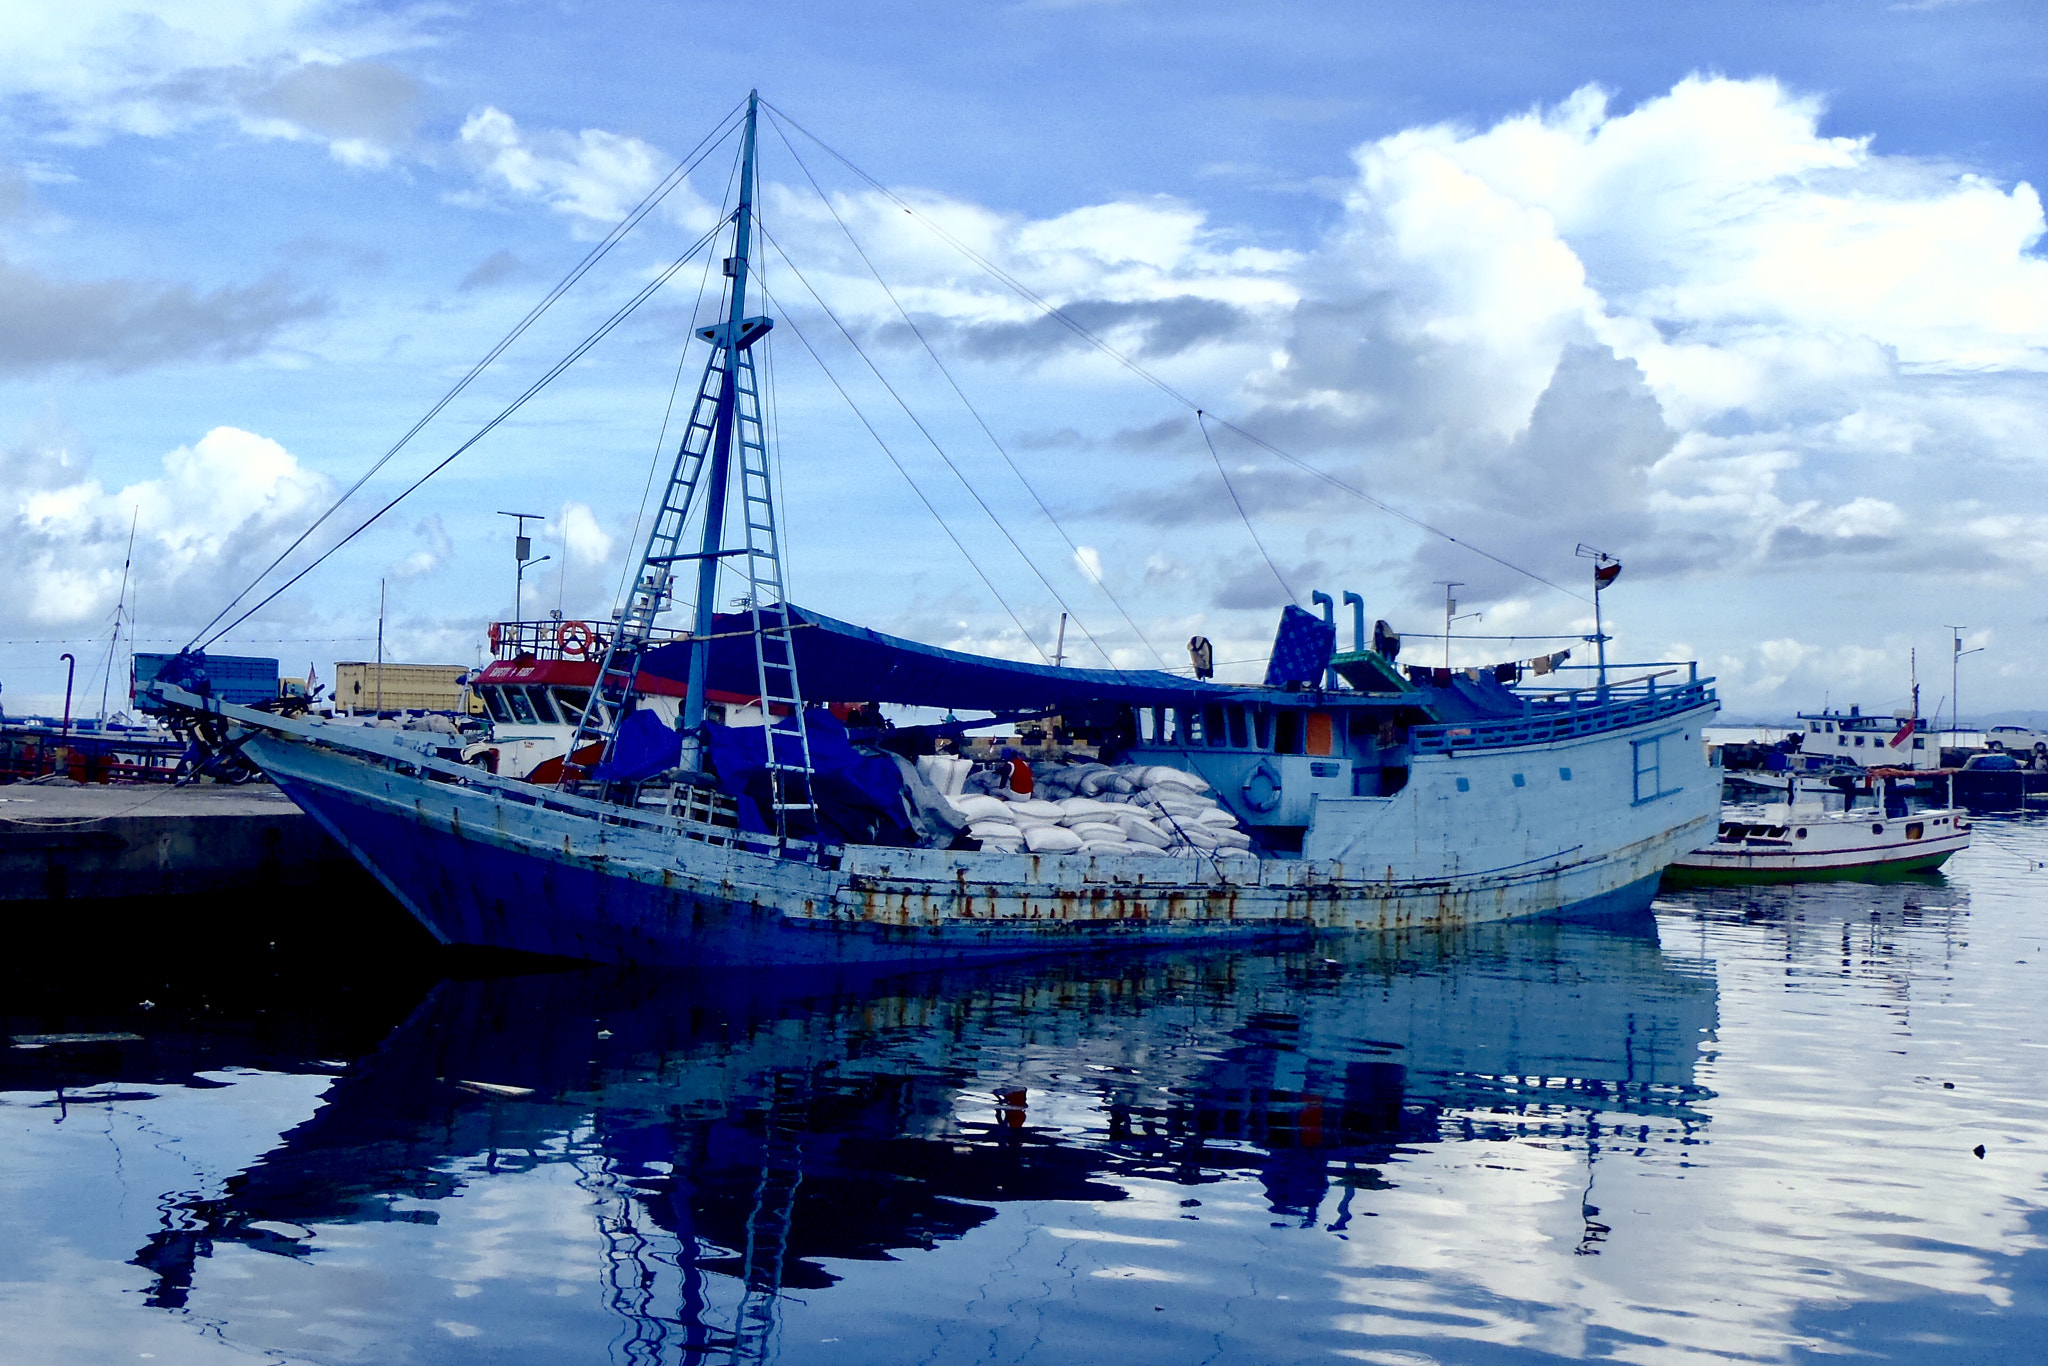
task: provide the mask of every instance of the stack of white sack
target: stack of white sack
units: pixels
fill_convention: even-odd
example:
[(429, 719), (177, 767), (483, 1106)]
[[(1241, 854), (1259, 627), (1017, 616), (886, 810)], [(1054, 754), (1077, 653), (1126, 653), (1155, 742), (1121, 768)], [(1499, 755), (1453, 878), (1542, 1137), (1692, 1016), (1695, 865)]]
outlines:
[(966, 782), (975, 766), (971, 760), (953, 755), (933, 754), (918, 757), (914, 762), (919, 776), (942, 796), (957, 797), (962, 794)]
[(1034, 793), (969, 794), (951, 798), (951, 804), (968, 820), (968, 834), (988, 849), (1010, 852), (1241, 857), (1252, 857), (1250, 836), (1240, 828), (1236, 818), (1207, 793), (1208, 784), (1195, 774), (1164, 766), (1086, 764), (1065, 766), (1045, 765), (1034, 768)]

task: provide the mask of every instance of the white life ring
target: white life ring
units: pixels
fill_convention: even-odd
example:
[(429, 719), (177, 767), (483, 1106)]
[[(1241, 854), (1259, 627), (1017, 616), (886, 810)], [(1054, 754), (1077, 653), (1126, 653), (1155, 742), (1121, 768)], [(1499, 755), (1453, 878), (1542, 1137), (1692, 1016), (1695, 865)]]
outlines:
[[(1283, 787), (1280, 773), (1270, 760), (1262, 758), (1252, 772), (1244, 781), (1241, 791), (1246, 806), (1253, 811), (1264, 814), (1275, 810), (1281, 802)], [(1262, 784), (1266, 790), (1263, 795), (1257, 794), (1254, 786)]]

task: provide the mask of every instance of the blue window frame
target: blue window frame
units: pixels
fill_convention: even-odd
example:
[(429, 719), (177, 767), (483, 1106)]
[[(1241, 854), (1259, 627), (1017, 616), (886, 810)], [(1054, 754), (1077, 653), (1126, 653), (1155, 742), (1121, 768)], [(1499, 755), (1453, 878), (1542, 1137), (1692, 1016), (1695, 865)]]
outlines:
[(1661, 770), (1661, 743), (1676, 731), (1632, 742), (1633, 764), (1633, 800), (1638, 805), (1675, 794), (1680, 788), (1664, 786)]

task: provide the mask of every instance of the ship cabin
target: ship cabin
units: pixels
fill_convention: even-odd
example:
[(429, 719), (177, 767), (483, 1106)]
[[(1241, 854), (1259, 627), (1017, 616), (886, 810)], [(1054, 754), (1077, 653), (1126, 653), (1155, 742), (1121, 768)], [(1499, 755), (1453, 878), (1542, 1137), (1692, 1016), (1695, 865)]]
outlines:
[(1133, 762), (1172, 764), (1199, 773), (1274, 852), (1299, 851), (1319, 805), (1347, 798), (1390, 798), (1409, 783), (1411, 763), (1419, 756), (1552, 744), (1698, 708), (1712, 698), (1694, 663), (1667, 665), (1600, 685), (1591, 667), (1574, 683), (1569, 665), (1549, 672), (1548, 686), (1525, 686), (1521, 664), (1457, 669), (1402, 667), (1375, 650), (1359, 648), (1335, 655), (1321, 686), (1245, 689), (1212, 702), (1133, 708), (1126, 726), (1137, 736), (1126, 755)]
[[(997, 722), (1027, 723), (1058, 716), (1062, 729), (1112, 763), (1162, 764), (1198, 773), (1271, 854), (1299, 853), (1319, 802), (1390, 798), (1404, 789), (1416, 760), (1480, 750), (1554, 746), (1712, 705), (1712, 687), (1691, 662), (1610, 669), (1605, 684), (1594, 667), (1547, 664), (1543, 676), (1525, 679), (1521, 664), (1451, 669), (1400, 666), (1391, 636), (1334, 652), (1335, 627), (1290, 607), (1274, 652), (1295, 662), (1269, 670), (1265, 686), (1230, 685), (1154, 670), (1081, 669), (987, 658), (897, 638), (792, 606), (793, 639), (807, 707), (827, 706), (840, 719), (874, 716), (873, 702), (947, 709), (969, 719), (916, 728), (923, 744), (941, 743)], [(746, 614), (716, 617), (708, 672), (711, 686), (734, 695), (754, 678), (756, 667)], [(662, 679), (685, 676), (689, 643), (679, 640), (649, 652), (643, 667)], [(1303, 656), (1287, 648), (1287, 633), (1305, 631), (1301, 618), (1322, 631), (1321, 648)], [(900, 749), (902, 736), (861, 730), (856, 719), (848, 738)], [(1636, 778), (1656, 790), (1655, 764)]]
[(1859, 705), (1851, 705), (1846, 712), (1824, 708), (1820, 713), (1799, 713), (1799, 755), (1806, 761), (1801, 768), (1844, 765), (1926, 769), (1940, 768), (1940, 747), (1929, 732), (1926, 723), (1909, 710), (1900, 710), (1889, 715), (1863, 714)]

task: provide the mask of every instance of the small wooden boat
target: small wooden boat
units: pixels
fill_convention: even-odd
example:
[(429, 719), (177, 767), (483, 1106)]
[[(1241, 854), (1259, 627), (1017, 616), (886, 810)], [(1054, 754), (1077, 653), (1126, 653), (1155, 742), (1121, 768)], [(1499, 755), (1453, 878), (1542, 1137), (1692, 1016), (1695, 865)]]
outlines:
[(1787, 788), (1788, 803), (1765, 809), (1762, 819), (1723, 819), (1715, 842), (1681, 856), (1665, 871), (1665, 885), (1716, 883), (1772, 883), (1817, 880), (1866, 880), (1933, 870), (1969, 844), (1971, 826), (1966, 809), (1952, 806), (1905, 813), (1900, 803), (1888, 799), (1870, 808), (1830, 812), (1813, 805), (1799, 806), (1795, 786)]

